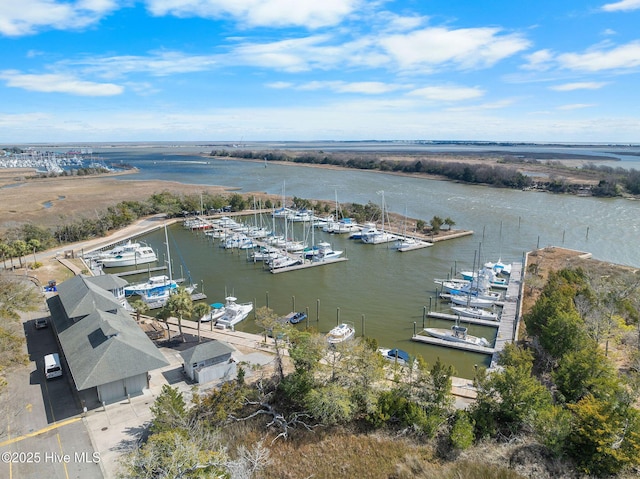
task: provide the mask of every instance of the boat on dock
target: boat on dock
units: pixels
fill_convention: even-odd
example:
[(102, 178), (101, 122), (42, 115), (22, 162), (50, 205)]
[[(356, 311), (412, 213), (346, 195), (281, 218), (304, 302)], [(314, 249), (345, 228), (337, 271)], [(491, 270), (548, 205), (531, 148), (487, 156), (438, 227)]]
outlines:
[(497, 313), (485, 309), (474, 307), (466, 306), (462, 306), (453, 304), (450, 307), (452, 311), (456, 314), (463, 317), (470, 318), (486, 320), (498, 321), (499, 317)]
[(233, 296), (229, 296), (224, 300), (226, 301), (224, 307), (225, 313), (220, 318), (216, 320), (215, 327), (218, 329), (234, 329), (235, 325), (244, 320), (253, 309), (253, 303), (251, 302), (237, 304), (237, 298)]
[(352, 339), (355, 335), (355, 330), (354, 326), (348, 323), (343, 323), (333, 328), (329, 331), (326, 336), (327, 342), (331, 345), (337, 344)]
[(133, 243), (130, 240), (126, 243), (116, 247), (99, 255), (95, 260), (104, 267), (117, 267), (134, 266), (142, 264), (152, 263), (157, 261), (157, 256), (154, 250), (149, 246), (142, 243)]
[(395, 348), (393, 349), (382, 348), (377, 349), (383, 357), (385, 359), (392, 362), (403, 365), (408, 364), (410, 357), (406, 351)]
[(423, 330), (431, 336), (448, 341), (455, 342), (466, 343), (478, 346), (486, 347), (490, 347), (490, 343), (486, 338), (473, 336), (468, 334), (468, 328), (458, 325), (453, 325), (450, 330), (442, 328), (426, 328)]
[(459, 294), (441, 294), (442, 299), (449, 299), (453, 303), (457, 305), (478, 308), (489, 308), (495, 305), (500, 300), (500, 296), (494, 296), (489, 298), (466, 293)]
[(291, 324), (297, 324), (307, 319), (307, 314), (304, 312), (292, 312), (283, 317), (285, 321), (285, 322), (289, 322)]
[(137, 295), (143, 296), (155, 292), (161, 292), (165, 290), (172, 290), (178, 287), (177, 281), (171, 279), (166, 275), (159, 275), (155, 276), (152, 276), (145, 282), (136, 283), (125, 286), (124, 291), (126, 296)]
[(210, 312), (204, 315), (200, 318), (200, 322), (215, 322), (219, 319), (223, 317), (226, 312), (225, 305), (222, 303), (214, 303), (210, 304), (211, 309), (212, 308)]

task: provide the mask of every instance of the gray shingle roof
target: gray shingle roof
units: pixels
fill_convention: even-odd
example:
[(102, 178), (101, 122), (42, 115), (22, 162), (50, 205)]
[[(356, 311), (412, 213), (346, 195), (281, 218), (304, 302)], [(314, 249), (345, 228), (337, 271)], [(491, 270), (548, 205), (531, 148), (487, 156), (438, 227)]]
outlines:
[(232, 354), (231, 353), (235, 350), (226, 343), (216, 340), (201, 343), (180, 353), (186, 364), (196, 363), (210, 359)]
[(90, 282), (100, 287), (105, 290), (112, 291), (118, 288), (122, 288), (130, 284), (126, 280), (118, 276), (111, 274), (104, 274), (97, 276), (93, 276), (85, 277), (86, 281)]
[[(49, 299), (48, 302), (60, 343), (77, 389), (82, 390), (141, 374), (170, 364), (129, 314), (122, 308), (111, 294), (82, 277), (78, 276), (62, 283), (58, 289), (58, 296)], [(76, 318), (74, 323), (66, 317)], [(64, 313), (68, 306), (71, 312)]]
[(120, 307), (118, 301), (110, 292), (87, 280), (87, 276), (78, 275), (58, 285), (58, 294), (68, 317), (72, 319), (79, 318), (87, 315), (96, 310), (107, 311), (114, 311)]

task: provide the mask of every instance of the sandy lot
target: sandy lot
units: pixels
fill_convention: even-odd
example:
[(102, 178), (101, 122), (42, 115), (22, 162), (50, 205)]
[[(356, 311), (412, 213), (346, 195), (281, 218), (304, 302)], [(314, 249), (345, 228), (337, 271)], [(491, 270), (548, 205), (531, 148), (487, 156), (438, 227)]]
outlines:
[[(121, 181), (110, 175), (90, 177), (67, 177), (32, 179), (25, 179), (33, 171), (12, 169), (0, 171), (0, 233), (23, 223), (31, 223), (49, 227), (71, 219), (86, 217), (122, 201), (129, 200), (145, 200), (155, 193), (166, 191), (174, 193), (185, 193), (187, 189), (186, 185), (176, 182), (154, 181)], [(217, 194), (227, 191), (224, 187), (210, 186), (204, 185), (200, 187), (189, 185), (189, 192), (200, 191)]]

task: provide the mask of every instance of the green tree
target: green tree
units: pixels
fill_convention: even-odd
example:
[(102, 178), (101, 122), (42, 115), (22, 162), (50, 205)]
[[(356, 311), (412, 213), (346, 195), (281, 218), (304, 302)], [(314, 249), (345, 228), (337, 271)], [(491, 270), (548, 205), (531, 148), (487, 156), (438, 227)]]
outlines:
[(133, 308), (136, 313), (136, 321), (140, 322), (140, 319), (141, 315), (145, 314), (149, 311), (149, 307), (148, 304), (138, 297), (137, 299), (130, 301), (129, 302), (130, 306)]
[(350, 392), (345, 388), (336, 383), (330, 383), (326, 386), (313, 389), (309, 392), (305, 398), (305, 403), (308, 410), (313, 416), (327, 426), (347, 423), (352, 419), (356, 409), (356, 405), (352, 402)]
[(288, 321), (284, 321), (272, 310), (265, 306), (255, 310), (255, 320), (256, 324), (264, 329), (265, 335), (269, 335), (273, 338), (276, 355), (276, 370), (281, 381), (285, 377), (284, 370), (283, 358), (285, 351), (285, 339), (290, 335), (291, 327)]
[(180, 286), (173, 294), (171, 294), (164, 308), (178, 319), (178, 324), (179, 332), (184, 342), (186, 339), (183, 334), (182, 325), (182, 320), (186, 317), (191, 317), (193, 306), (193, 302), (190, 294), (184, 287)]
[(444, 222), (442, 218), (438, 216), (434, 216), (430, 221), (431, 229), (433, 234), (438, 234)]
[(611, 401), (599, 399), (591, 395), (587, 395), (576, 404), (568, 406), (574, 416), (572, 432), (568, 436), (567, 451), (585, 473), (600, 476), (611, 475), (619, 472), (627, 465), (640, 465), (640, 412), (636, 409), (614, 405)]
[(197, 321), (197, 329), (198, 343), (201, 339), (201, 323), (200, 319), (211, 312), (211, 307), (208, 303), (200, 302), (194, 305), (191, 315), (192, 320)]
[(576, 402), (590, 394), (598, 398), (610, 398), (615, 397), (621, 393), (621, 386), (614, 366), (604, 355), (601, 349), (596, 344), (590, 344), (581, 349), (568, 354), (564, 357), (559, 366), (551, 375), (559, 391), (567, 402)]
[(524, 426), (533, 424), (534, 419), (539, 412), (551, 405), (551, 396), (545, 387), (532, 375), (533, 359), (531, 352), (510, 343), (505, 348), (498, 362), (502, 368), (487, 374), (485, 369), (480, 369), (476, 378), (477, 399), (472, 408), (472, 416), (476, 424), (476, 429), (479, 436), (484, 436), (494, 434), (498, 428), (508, 434), (514, 434), (520, 431)]
[(465, 450), (472, 446), (474, 441), (474, 423), (468, 412), (463, 410), (458, 410), (454, 416), (453, 423), (449, 436), (449, 440), (452, 447), (457, 450)]
[(448, 228), (448, 230), (451, 230), (454, 225), (455, 227), (456, 222), (449, 217), (446, 217), (443, 222)]
[(11, 245), (14, 252), (17, 257), (18, 255), (20, 267), (24, 266), (23, 265), (22, 257), (29, 252), (28, 246), (26, 242), (22, 240), (14, 240)]
[(181, 392), (177, 389), (165, 384), (162, 388), (161, 392), (156, 399), (150, 409), (153, 416), (152, 420), (151, 429), (152, 434), (158, 433), (186, 427), (188, 416), (186, 403)]

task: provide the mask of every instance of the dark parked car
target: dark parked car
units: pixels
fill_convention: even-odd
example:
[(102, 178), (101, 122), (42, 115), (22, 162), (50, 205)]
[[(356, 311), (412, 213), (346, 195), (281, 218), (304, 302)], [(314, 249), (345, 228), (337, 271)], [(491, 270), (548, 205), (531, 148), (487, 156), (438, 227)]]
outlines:
[(48, 326), (48, 322), (46, 318), (37, 318), (35, 321), (35, 327), (36, 329), (40, 329), (47, 328)]

